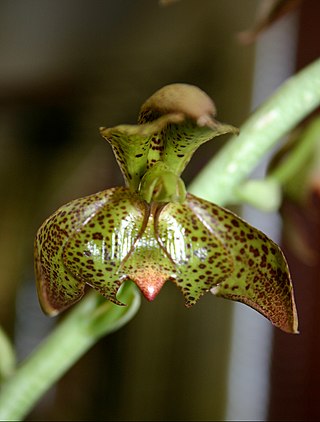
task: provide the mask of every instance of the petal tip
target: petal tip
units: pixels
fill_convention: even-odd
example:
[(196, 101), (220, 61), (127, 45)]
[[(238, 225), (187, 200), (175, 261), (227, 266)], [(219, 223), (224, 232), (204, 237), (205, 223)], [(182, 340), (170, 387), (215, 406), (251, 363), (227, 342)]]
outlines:
[(147, 280), (137, 280), (136, 283), (137, 285), (140, 289), (146, 299), (150, 302), (154, 300), (160, 291), (164, 283), (164, 281), (160, 280), (159, 281)]
[(129, 276), (134, 281), (141, 291), (146, 299), (150, 302), (154, 300), (160, 291), (168, 277), (166, 275), (159, 272), (152, 268), (146, 268), (136, 273)]
[(143, 293), (147, 300), (151, 302), (152, 301), (153, 301), (159, 292), (160, 289), (156, 289), (153, 285), (148, 285), (143, 291)]

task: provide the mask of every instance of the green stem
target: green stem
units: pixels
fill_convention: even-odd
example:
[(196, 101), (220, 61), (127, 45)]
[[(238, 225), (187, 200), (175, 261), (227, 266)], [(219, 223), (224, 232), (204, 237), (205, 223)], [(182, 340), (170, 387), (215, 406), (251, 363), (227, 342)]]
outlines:
[(320, 170), (320, 153), (318, 143), (320, 135), (320, 117), (312, 119), (311, 123), (299, 134), (297, 139), (295, 139), (294, 144), (288, 151), (284, 159), (282, 159), (266, 177), (260, 180), (251, 179), (236, 188), (237, 195), (241, 202), (247, 203), (267, 212), (278, 210), (281, 203), (283, 190), (293, 199), (297, 200), (302, 199), (308, 190), (306, 184), (313, 169)]
[(289, 79), (259, 108), (251, 116), (241, 128), (239, 137), (232, 137), (226, 145), (200, 173), (191, 184), (188, 190), (192, 193), (199, 195), (210, 201), (223, 205), (227, 203), (232, 203), (237, 201), (236, 189), (252, 171), (257, 165), (263, 156), (278, 142), (281, 137), (287, 133), (320, 104), (320, 59), (317, 60)]
[(93, 291), (76, 306), (70, 312), (59, 324), (49, 336), (17, 370), (15, 374), (6, 382), (2, 385), (0, 399), (0, 420), (21, 420), (30, 410), (39, 398), (102, 336), (110, 333), (120, 328), (134, 316), (139, 307), (140, 301), (140, 295), (134, 285), (125, 285), (120, 294), (120, 300), (128, 305), (122, 307), (111, 303)]
[(289, 182), (291, 178), (295, 177), (307, 165), (310, 158), (318, 158), (318, 155), (316, 146), (320, 136), (320, 117), (313, 119), (313, 120), (304, 131), (300, 134), (298, 143), (290, 152), (285, 160), (271, 172), (268, 178), (276, 180), (279, 184), (283, 185)]
[(1, 327), (0, 328), (0, 357), (1, 355), (0, 364), (0, 382), (3, 382), (7, 378), (9, 378), (13, 374), (16, 362), (15, 358), (15, 354), (10, 340)]

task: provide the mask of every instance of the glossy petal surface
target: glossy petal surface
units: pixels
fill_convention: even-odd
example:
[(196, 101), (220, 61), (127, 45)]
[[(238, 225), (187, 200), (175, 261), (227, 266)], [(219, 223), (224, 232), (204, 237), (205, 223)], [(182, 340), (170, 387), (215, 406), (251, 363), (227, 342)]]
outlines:
[(100, 133), (111, 145), (127, 186), (133, 191), (137, 191), (140, 181), (147, 169), (151, 145), (155, 140), (158, 135), (168, 124), (173, 123), (182, 122), (184, 118), (182, 114), (172, 114), (163, 116), (153, 122), (139, 125), (121, 125), (111, 128), (100, 128)]
[(200, 297), (214, 286), (226, 279), (233, 271), (234, 266), (233, 259), (228, 247), (223, 238), (218, 236), (215, 229), (205, 224), (192, 210), (190, 206), (190, 200), (195, 198), (187, 194), (187, 200), (184, 204), (176, 203), (167, 204), (161, 212), (157, 220), (157, 235), (159, 242), (175, 265), (175, 276), (173, 280), (180, 289), (184, 295), (186, 306), (190, 306), (196, 303)]
[(78, 279), (94, 288), (107, 298), (118, 304), (116, 294), (121, 282), (128, 278), (122, 267), (135, 248), (135, 244), (145, 229), (148, 216), (148, 210), (147, 205), (127, 189), (120, 187), (102, 192), (108, 200), (90, 219), (86, 224), (69, 238), (64, 247), (62, 256), (65, 267)]
[(267, 317), (273, 324), (287, 332), (297, 332), (297, 316), (289, 270), (285, 259), (279, 247), (263, 233), (250, 225), (231, 212), (218, 206), (188, 194), (188, 206), (206, 226), (211, 228), (213, 234), (223, 241), (232, 257), (234, 268), (231, 275), (211, 291), (215, 295), (245, 303)]
[(202, 295), (210, 290), (216, 295), (245, 303), (264, 315), (274, 324), (286, 331), (297, 332), (297, 320), (291, 282), (286, 262), (278, 246), (262, 233), (229, 211), (189, 194), (184, 203), (154, 204), (150, 206), (127, 188), (118, 187), (74, 201), (60, 208), (39, 230), (36, 241), (38, 290), (43, 309), (50, 314), (54, 314), (66, 308), (81, 298), (86, 283), (115, 303), (121, 304), (115, 296), (123, 280), (130, 279), (134, 281), (148, 300), (154, 299), (166, 281), (171, 280), (181, 289), (187, 306), (195, 304)]
[(159, 90), (146, 101), (141, 108), (138, 125), (121, 125), (110, 128), (100, 128), (101, 135), (110, 143), (127, 185), (133, 191), (137, 191), (141, 180), (146, 171), (156, 163), (160, 161), (166, 164), (173, 173), (179, 177), (194, 153), (200, 145), (218, 136), (228, 133), (239, 133), (238, 129), (230, 125), (218, 122), (214, 117), (216, 111), (212, 100), (201, 90), (197, 87), (185, 84), (171, 84)]
[(41, 306), (45, 313), (53, 315), (61, 311), (80, 299), (83, 295), (85, 285), (73, 276), (63, 264), (62, 257), (65, 245), (74, 232), (83, 226), (102, 206), (108, 202), (109, 196), (113, 196), (111, 189), (109, 194), (100, 193), (74, 200), (58, 209), (53, 215), (46, 220), (38, 230), (35, 241), (35, 269), (38, 294)]
[(86, 284), (92, 287), (114, 303), (121, 304), (115, 296), (122, 282), (128, 279), (134, 280), (149, 301), (153, 299), (164, 284), (175, 272), (174, 265), (156, 239), (154, 219), (150, 206), (127, 188), (119, 187), (73, 201), (57, 210), (40, 228), (37, 234), (35, 243), (36, 271), (39, 298), (42, 308), (47, 314), (54, 315), (65, 309), (81, 298)]
[(184, 295), (186, 306), (192, 306), (206, 292), (247, 304), (265, 316), (275, 325), (288, 332), (297, 332), (297, 318), (290, 276), (285, 259), (279, 247), (260, 231), (252, 227), (230, 211), (186, 193), (185, 186), (180, 176), (196, 149), (203, 143), (217, 136), (227, 133), (238, 133), (238, 129), (214, 120), (215, 106), (211, 99), (197, 87), (184, 84), (173, 84), (160, 89), (142, 105), (138, 125), (120, 125), (109, 129), (101, 128), (101, 134), (111, 145), (125, 179), (126, 187), (117, 187), (73, 201), (57, 210), (39, 229), (35, 243), (35, 265), (39, 298), (43, 310), (52, 316), (70, 306), (83, 296), (86, 285), (90, 286), (110, 300), (120, 305), (116, 295), (120, 286), (127, 279), (133, 280), (148, 300), (154, 299), (166, 281), (173, 281)]

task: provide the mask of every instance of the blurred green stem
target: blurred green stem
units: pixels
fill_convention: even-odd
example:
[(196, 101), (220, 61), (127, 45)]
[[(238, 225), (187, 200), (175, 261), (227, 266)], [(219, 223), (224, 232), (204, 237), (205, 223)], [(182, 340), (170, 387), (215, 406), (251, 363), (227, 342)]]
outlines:
[(0, 364), (0, 382), (2, 382), (13, 374), (15, 367), (15, 353), (12, 345), (10, 340), (0, 326), (0, 357), (1, 355)]
[(221, 205), (237, 202), (237, 188), (250, 174), (265, 154), (287, 133), (320, 104), (320, 59), (317, 60), (289, 79), (264, 103), (255, 111), (240, 129), (240, 136), (231, 138), (225, 147), (221, 149), (209, 164), (202, 170), (189, 187), (188, 191), (201, 196), (208, 200)]
[(136, 314), (140, 304), (140, 295), (134, 285), (124, 285), (119, 297), (127, 306), (114, 305), (93, 291), (77, 304), (59, 324), (49, 336), (16, 371), (10, 379), (2, 385), (0, 397), (0, 420), (4, 421), (11, 420), (21, 420), (26, 415), (41, 396), (103, 335), (106, 335), (122, 327)]
[[(41, 396), (56, 381), (101, 337), (119, 328), (131, 319), (139, 307), (139, 296), (134, 285), (128, 283), (122, 291), (122, 301), (129, 305), (125, 307), (120, 307), (104, 300), (92, 292), (69, 312), (53, 332), (17, 370), (15, 374), (3, 384), (0, 397), (0, 420), (18, 420), (26, 415)], [(221, 205), (235, 201), (237, 188), (256, 166), (265, 153), (271, 149), (281, 137), (289, 131), (320, 104), (320, 58), (289, 80), (264, 104), (255, 112), (243, 126), (239, 137), (233, 137), (197, 177), (190, 187), (191, 192)]]
[[(311, 123), (307, 127), (299, 136), (299, 141), (289, 154), (287, 158), (271, 172), (268, 178), (276, 180), (279, 184), (283, 185), (289, 182), (292, 178), (297, 176), (306, 165), (307, 167), (309, 158), (320, 160), (317, 146), (317, 142), (320, 138), (320, 118), (318, 117), (313, 119)], [(319, 162), (317, 166), (319, 169)]]

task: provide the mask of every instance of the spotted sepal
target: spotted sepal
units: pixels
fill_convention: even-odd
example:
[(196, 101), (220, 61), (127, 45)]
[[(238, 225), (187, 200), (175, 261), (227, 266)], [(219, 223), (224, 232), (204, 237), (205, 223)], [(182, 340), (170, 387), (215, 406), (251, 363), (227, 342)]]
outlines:
[(50, 315), (55, 315), (77, 301), (83, 296), (85, 284), (78, 281), (62, 263), (62, 256), (65, 245), (70, 237), (89, 220), (93, 217), (100, 208), (104, 206), (112, 192), (107, 191), (91, 195), (87, 197), (74, 200), (61, 207), (43, 223), (37, 232), (35, 240), (35, 270), (39, 300), (42, 308), (44, 312)]
[[(198, 224), (206, 227), (214, 239), (218, 239), (224, 246), (233, 263), (232, 271), (228, 273), (224, 280), (211, 287), (211, 291), (214, 295), (244, 303), (259, 312), (267, 318), (276, 326), (287, 332), (298, 333), (297, 315), (292, 285), (288, 268), (285, 258), (279, 247), (263, 233), (247, 223), (230, 211), (189, 194), (187, 198), (188, 207), (197, 218)], [(209, 242), (206, 241), (209, 252), (210, 248)]]
[(218, 136), (229, 133), (234, 134), (238, 134), (240, 130), (230, 125), (221, 123), (215, 119), (216, 109), (212, 99), (203, 91), (198, 87), (187, 84), (178, 83), (168, 85), (158, 90), (142, 105), (139, 117), (139, 123), (149, 124), (160, 118), (174, 114), (182, 116), (181, 121), (176, 122), (172, 121), (159, 132), (152, 137), (150, 144), (150, 151), (148, 157), (148, 168), (156, 162), (161, 160), (169, 167), (171, 171), (180, 176), (196, 150), (204, 143)]
[(155, 220), (156, 224), (156, 237), (161, 248), (166, 251), (169, 260), (173, 262), (175, 271), (172, 280), (182, 292), (184, 296), (186, 306), (189, 307), (195, 304), (203, 294), (209, 291), (214, 286), (226, 280), (232, 273), (234, 269), (233, 257), (224, 238), (219, 236), (217, 230), (203, 223), (193, 211), (190, 207), (189, 203), (191, 196), (187, 193), (187, 200), (183, 203), (167, 203), (159, 213)]
[(200, 145), (218, 136), (228, 133), (238, 134), (239, 130), (233, 126), (221, 123), (214, 119), (216, 110), (213, 102), (207, 94), (197, 87), (186, 84), (171, 84), (160, 89), (147, 100), (141, 108), (137, 125), (121, 125), (110, 128), (100, 128), (101, 135), (110, 143), (127, 185), (133, 192), (137, 192), (142, 178), (148, 169), (160, 161), (166, 165), (170, 171), (179, 177), (194, 153)]
[[(114, 274), (120, 265), (120, 261), (134, 243), (136, 234), (143, 222), (141, 207), (141, 201), (135, 199), (126, 188), (118, 187), (72, 201), (58, 209), (52, 216), (48, 218), (38, 230), (35, 241), (35, 269), (39, 301), (44, 312), (53, 316), (67, 308), (80, 299), (84, 295), (85, 284), (93, 285), (100, 292), (117, 303), (116, 294), (119, 284), (118, 280), (113, 284)], [(122, 231), (128, 233), (123, 243), (118, 242), (117, 234)], [(100, 271), (104, 271), (105, 287), (100, 285), (102, 275)], [(101, 259), (107, 259), (102, 270)], [(92, 272), (93, 264), (99, 266)], [(109, 231), (113, 231), (113, 235), (109, 237)], [(135, 229), (129, 230), (133, 225)]]
[(161, 117), (155, 121), (150, 123), (135, 125), (120, 125), (110, 128), (100, 127), (100, 135), (109, 142), (112, 148), (119, 166), (123, 175), (126, 184), (133, 192), (137, 191), (142, 177), (147, 170), (149, 153), (151, 143), (155, 138), (168, 124), (181, 122), (183, 119), (183, 115), (178, 113), (171, 113)]
[[(113, 188), (111, 193), (107, 189), (108, 201), (91, 219), (69, 238), (65, 245), (62, 256), (65, 267), (72, 273), (74, 277), (92, 287), (108, 299), (117, 304), (121, 305), (116, 296), (118, 290), (123, 281), (130, 278), (125, 264), (132, 256), (137, 248), (137, 242), (145, 232), (147, 224), (149, 212), (147, 204), (125, 187)], [(137, 260), (137, 268), (141, 268), (143, 261), (142, 257)]]

